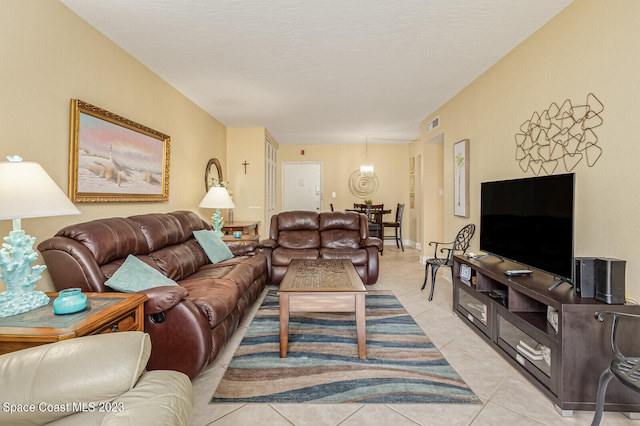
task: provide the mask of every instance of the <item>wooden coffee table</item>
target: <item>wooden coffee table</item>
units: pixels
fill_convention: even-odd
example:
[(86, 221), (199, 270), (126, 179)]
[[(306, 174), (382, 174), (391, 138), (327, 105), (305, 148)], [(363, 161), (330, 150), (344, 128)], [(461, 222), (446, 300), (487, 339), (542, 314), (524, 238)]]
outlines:
[(278, 290), (279, 300), (280, 326), (280, 358), (286, 358), (288, 351), (289, 317), (291, 312), (355, 312), (356, 328), (359, 359), (366, 359), (366, 333), (365, 298), (367, 291), (353, 265), (350, 260), (327, 259), (303, 260), (296, 259), (291, 261)]

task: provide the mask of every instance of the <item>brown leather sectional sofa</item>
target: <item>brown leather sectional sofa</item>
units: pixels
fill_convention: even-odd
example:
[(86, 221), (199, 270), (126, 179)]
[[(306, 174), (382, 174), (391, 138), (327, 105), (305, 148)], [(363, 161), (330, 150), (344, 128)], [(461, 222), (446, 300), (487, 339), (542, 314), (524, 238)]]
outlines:
[(147, 369), (152, 370), (178, 370), (193, 378), (214, 358), (236, 330), (251, 305), (261, 293), (267, 280), (267, 259), (258, 249), (257, 242), (235, 242), (227, 244), (235, 257), (212, 265), (202, 248), (193, 236), (193, 231), (211, 228), (194, 212), (180, 211), (165, 214), (155, 213), (122, 218), (101, 219), (65, 227), (53, 237), (42, 242), (38, 247), (43, 256), (56, 289), (78, 287), (87, 292), (102, 292), (113, 291), (104, 284), (123, 263), (128, 255), (134, 255), (180, 285), (157, 287), (142, 291), (150, 298), (145, 304), (145, 331), (151, 336), (152, 350)]
[(292, 259), (347, 259), (351, 260), (364, 284), (375, 284), (378, 278), (379, 264), (379, 253), (384, 247), (381, 239), (369, 236), (368, 224), (366, 215), (353, 212), (334, 212), (288, 211), (272, 216), (270, 225), (269, 238), (260, 241), (260, 246), (267, 259), (271, 283), (276, 285), (280, 283)]

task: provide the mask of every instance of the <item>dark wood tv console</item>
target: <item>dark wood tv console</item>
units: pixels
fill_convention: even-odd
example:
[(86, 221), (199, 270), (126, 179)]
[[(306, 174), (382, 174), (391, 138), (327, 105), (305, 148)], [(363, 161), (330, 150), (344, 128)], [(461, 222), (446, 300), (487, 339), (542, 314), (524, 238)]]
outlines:
[[(523, 269), (522, 265), (492, 257), (474, 259), (455, 255), (453, 270), (453, 311), (463, 317), (471, 328), (552, 400), (561, 416), (571, 416), (574, 410), (587, 410), (594, 411), (599, 378), (614, 357), (610, 344), (611, 318), (600, 324), (593, 317), (597, 311), (607, 310), (640, 314), (640, 305), (610, 305), (574, 295), (572, 287), (565, 282), (553, 290), (549, 290), (555, 278), (538, 270), (527, 276), (508, 276), (503, 273), (511, 269)], [(635, 419), (640, 412), (640, 395), (629, 390), (613, 379), (607, 388), (605, 410), (623, 412)], [(619, 322), (618, 341), (622, 353), (630, 355), (640, 355), (639, 321)], [(472, 279), (460, 279), (461, 265), (468, 265), (471, 269)], [(548, 319), (548, 308), (557, 310), (557, 329)]]

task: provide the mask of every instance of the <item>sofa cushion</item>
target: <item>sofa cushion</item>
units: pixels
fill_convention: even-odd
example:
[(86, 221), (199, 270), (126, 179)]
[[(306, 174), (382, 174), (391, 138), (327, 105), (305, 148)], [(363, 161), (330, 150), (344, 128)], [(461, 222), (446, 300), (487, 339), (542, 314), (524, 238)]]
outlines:
[(331, 229), (320, 232), (321, 242), (321, 248), (333, 248), (337, 249), (341, 248), (360, 249), (362, 240), (359, 231), (346, 229)]
[(316, 249), (320, 247), (320, 233), (316, 230), (307, 230), (285, 231), (279, 231), (278, 244), (282, 247), (290, 249), (304, 249), (311, 248)]
[(277, 230), (280, 232), (284, 231), (307, 230), (319, 230), (319, 216), (317, 212), (311, 211), (288, 211), (277, 214)]
[(193, 231), (198, 230), (207, 229), (211, 229), (210, 225), (201, 218), (195, 213), (191, 211), (176, 211), (168, 214), (174, 216), (180, 223), (182, 227), (185, 238), (190, 238)]
[(238, 299), (238, 289), (236, 285), (233, 281), (226, 279), (217, 279), (204, 277), (185, 280), (180, 282), (180, 285), (186, 288), (189, 292), (188, 298), (205, 314), (211, 328), (215, 327), (225, 319), (236, 307)]
[(320, 214), (320, 223), (319, 227), (321, 238), (321, 247), (326, 248), (334, 248), (338, 249), (345, 248), (356, 249), (361, 248), (361, 243), (362, 239), (359, 214), (351, 212), (344, 213), (340, 212), (324, 212)]
[(334, 229), (346, 229), (360, 232), (360, 222), (359, 213), (351, 212), (324, 212), (319, 214), (319, 230), (322, 231)]
[(155, 213), (133, 216), (129, 218), (136, 223), (146, 238), (150, 251), (158, 250), (166, 246), (177, 244), (184, 242), (190, 235), (185, 237), (181, 223), (176, 217), (168, 214)]
[(146, 238), (135, 222), (126, 218), (109, 218), (71, 225), (60, 230), (56, 235), (74, 239), (88, 248), (98, 265), (103, 265), (118, 259), (125, 258), (128, 254), (141, 255), (150, 253)]
[(226, 244), (210, 230), (199, 230), (192, 233), (205, 252), (211, 263), (218, 263), (225, 260), (233, 258), (233, 254)]
[(272, 252), (272, 265), (288, 266), (292, 259), (319, 259), (319, 249), (291, 249), (287, 248), (279, 247)]
[(177, 285), (177, 283), (163, 275), (162, 273), (132, 255), (128, 255), (121, 267), (105, 282), (105, 285), (115, 290), (128, 293), (134, 292), (161, 286)]
[(177, 245), (168, 246), (149, 254), (149, 257), (155, 261), (157, 267), (168, 277), (174, 280), (178, 281), (187, 277), (199, 270), (199, 268), (208, 263), (208, 259), (204, 252), (196, 240), (192, 239), (185, 243)]
[(330, 248), (322, 248), (320, 251), (320, 257), (324, 259), (347, 259), (351, 260), (354, 266), (363, 265), (367, 265), (368, 259), (368, 254), (366, 249), (331, 248)]

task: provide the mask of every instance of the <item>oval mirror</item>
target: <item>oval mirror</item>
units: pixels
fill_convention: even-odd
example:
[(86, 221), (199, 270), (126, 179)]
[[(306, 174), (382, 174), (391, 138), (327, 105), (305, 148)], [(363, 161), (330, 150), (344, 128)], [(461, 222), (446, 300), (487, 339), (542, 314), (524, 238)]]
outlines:
[(223, 181), (222, 167), (218, 159), (213, 158), (208, 161), (205, 171), (205, 186), (207, 193), (211, 187), (218, 184)]

